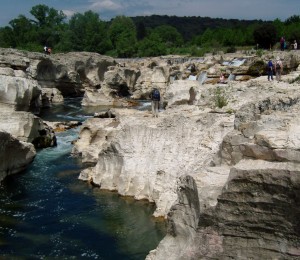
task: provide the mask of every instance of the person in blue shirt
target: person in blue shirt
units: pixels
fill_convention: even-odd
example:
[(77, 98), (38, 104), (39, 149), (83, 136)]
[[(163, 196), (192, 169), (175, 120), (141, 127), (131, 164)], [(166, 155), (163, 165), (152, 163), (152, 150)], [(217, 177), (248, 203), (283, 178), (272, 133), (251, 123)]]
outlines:
[(274, 66), (272, 60), (270, 59), (268, 63), (267, 70), (268, 68), (268, 81), (273, 80), (273, 76)]

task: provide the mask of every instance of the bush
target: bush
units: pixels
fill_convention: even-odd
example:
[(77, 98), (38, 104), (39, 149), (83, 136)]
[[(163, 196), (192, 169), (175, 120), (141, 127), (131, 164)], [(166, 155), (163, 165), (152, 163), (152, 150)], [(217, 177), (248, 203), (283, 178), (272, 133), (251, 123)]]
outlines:
[(235, 46), (231, 46), (227, 48), (226, 53), (235, 53), (237, 50)]
[(228, 103), (228, 101), (225, 95), (225, 91), (219, 87), (218, 87), (215, 92), (215, 103), (218, 108), (221, 108), (227, 105)]

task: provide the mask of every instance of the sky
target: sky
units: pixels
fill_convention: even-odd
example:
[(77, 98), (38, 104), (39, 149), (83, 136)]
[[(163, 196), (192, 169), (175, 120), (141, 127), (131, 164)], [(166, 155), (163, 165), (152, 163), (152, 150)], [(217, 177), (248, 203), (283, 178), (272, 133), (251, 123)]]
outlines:
[(0, 27), (6, 26), (13, 19), (22, 14), (31, 19), (30, 12), (32, 7), (39, 4), (43, 4), (63, 12), (69, 17), (76, 13), (83, 13), (90, 10), (99, 14), (101, 20), (109, 20), (117, 15), (134, 16), (145, 16), (155, 14), (159, 15), (192, 16), (196, 16), (218, 18), (251, 20), (253, 19), (272, 20), (279, 18), (282, 22), (293, 15), (300, 15), (300, 0), (184, 0), (94, 0), (6, 0), (0, 0), (1, 5), (0, 10)]

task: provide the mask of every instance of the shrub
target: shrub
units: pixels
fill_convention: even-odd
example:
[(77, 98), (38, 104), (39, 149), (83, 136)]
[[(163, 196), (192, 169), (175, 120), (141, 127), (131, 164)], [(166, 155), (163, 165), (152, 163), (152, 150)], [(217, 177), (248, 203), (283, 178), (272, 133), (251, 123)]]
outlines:
[(225, 95), (225, 91), (219, 87), (218, 86), (215, 92), (215, 103), (218, 108), (221, 108), (227, 105), (228, 103), (228, 101)]
[(231, 46), (227, 48), (226, 53), (235, 53), (237, 50), (235, 46)]

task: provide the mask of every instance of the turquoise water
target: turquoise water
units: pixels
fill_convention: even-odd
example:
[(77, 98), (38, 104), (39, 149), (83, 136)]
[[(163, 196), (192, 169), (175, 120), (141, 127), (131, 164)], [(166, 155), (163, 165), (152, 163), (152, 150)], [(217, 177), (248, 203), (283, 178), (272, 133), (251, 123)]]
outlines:
[[(157, 221), (151, 216), (155, 208), (153, 204), (121, 197), (115, 193), (103, 191), (77, 179), (82, 167), (79, 160), (70, 155), (73, 140), (77, 137), (78, 129), (73, 129), (66, 132), (58, 134), (58, 146), (54, 148), (49, 148), (39, 151), (35, 160), (24, 173), (11, 177), (0, 186), (0, 256), (9, 259), (144, 259), (148, 252), (156, 247), (165, 234), (165, 223)], [(63, 106), (67, 113), (62, 112), (60, 107), (53, 115), (49, 113), (47, 117), (69, 117), (72, 121), (76, 118), (84, 120), (86, 116), (82, 114), (80, 106), (75, 102), (70, 101)], [(66, 109), (70, 104), (73, 108)]]

